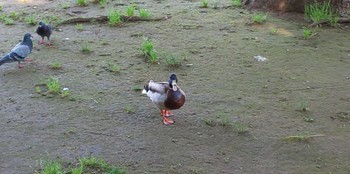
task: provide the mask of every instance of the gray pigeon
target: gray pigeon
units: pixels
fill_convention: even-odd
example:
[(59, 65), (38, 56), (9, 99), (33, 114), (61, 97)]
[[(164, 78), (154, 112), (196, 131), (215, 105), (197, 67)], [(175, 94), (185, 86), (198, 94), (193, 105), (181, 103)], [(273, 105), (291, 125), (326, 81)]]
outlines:
[(40, 21), (38, 26), (36, 30), (36, 33), (41, 36), (41, 41), (40, 39), (39, 44), (43, 44), (44, 42), (44, 37), (47, 37), (48, 39), (48, 43), (49, 41), (48, 45), (51, 45), (50, 38), (50, 37), (52, 33), (52, 28), (48, 23), (47, 25), (43, 22)]
[(23, 67), (20, 62), (23, 61), (31, 61), (29, 60), (24, 60), (31, 52), (33, 47), (32, 36), (30, 33), (26, 33), (24, 36), (23, 41), (19, 43), (7, 54), (2, 58), (0, 60), (0, 66), (5, 63), (8, 63), (17, 61), (18, 63), (18, 67), (21, 68)]

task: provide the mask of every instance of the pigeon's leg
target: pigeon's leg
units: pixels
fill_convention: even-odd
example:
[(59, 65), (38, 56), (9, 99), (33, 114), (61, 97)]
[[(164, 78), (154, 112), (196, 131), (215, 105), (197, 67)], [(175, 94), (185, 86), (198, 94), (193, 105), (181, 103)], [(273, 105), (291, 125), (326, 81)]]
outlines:
[(50, 37), (48, 37), (48, 44), (47, 45), (51, 46), (52, 45), (50, 39)]
[(166, 117), (173, 116), (175, 114), (170, 110), (165, 110), (165, 115)]
[(39, 44), (43, 44), (44, 42), (44, 38), (43, 36), (39, 42)]
[(23, 68), (23, 66), (19, 60), (18, 63), (18, 68)]
[(171, 119), (166, 117), (167, 110), (161, 110), (161, 114), (163, 118), (163, 123), (166, 125), (172, 124), (175, 122)]

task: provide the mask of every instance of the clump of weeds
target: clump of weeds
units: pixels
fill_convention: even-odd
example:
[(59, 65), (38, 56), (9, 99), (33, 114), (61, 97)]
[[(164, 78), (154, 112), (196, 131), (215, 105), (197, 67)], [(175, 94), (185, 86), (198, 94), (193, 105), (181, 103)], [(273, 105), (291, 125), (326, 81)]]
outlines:
[(158, 63), (159, 57), (158, 59), (158, 54), (154, 47), (154, 43), (150, 40), (146, 38), (145, 38), (142, 43), (141, 46), (141, 50), (146, 59), (147, 60), (152, 63)]

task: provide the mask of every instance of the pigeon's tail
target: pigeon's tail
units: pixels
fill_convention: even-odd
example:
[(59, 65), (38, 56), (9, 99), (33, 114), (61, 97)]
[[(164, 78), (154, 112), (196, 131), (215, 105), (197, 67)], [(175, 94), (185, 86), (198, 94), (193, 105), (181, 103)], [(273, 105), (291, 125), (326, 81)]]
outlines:
[(10, 54), (5, 55), (3, 58), (0, 59), (0, 66), (4, 64), (5, 63), (13, 62), (15, 60), (11, 59)]

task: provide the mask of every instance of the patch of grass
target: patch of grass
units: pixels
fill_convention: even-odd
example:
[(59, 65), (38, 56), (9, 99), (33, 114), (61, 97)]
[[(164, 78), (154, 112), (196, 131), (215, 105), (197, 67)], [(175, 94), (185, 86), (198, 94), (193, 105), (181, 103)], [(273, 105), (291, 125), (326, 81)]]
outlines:
[(79, 6), (87, 6), (88, 5), (87, 0), (76, 0), (76, 4)]
[[(40, 174), (82, 174), (87, 173), (85, 174), (91, 173), (102, 174), (125, 174), (125, 170), (119, 167), (114, 166), (109, 164), (105, 161), (103, 159), (99, 159), (94, 157), (84, 158), (86, 157), (79, 159), (79, 162), (76, 167), (75, 163), (69, 162), (68, 165), (64, 165), (63, 166), (61, 162), (57, 162), (49, 161), (41, 162), (41, 169)], [(62, 167), (65, 166), (65, 168)]]
[(48, 161), (44, 162), (43, 168), (41, 172), (41, 174), (63, 174), (62, 165), (60, 162), (59, 162)]
[(11, 11), (8, 16), (9, 17), (14, 20), (15, 20), (19, 19), (19, 16), (17, 12), (13, 11)]
[(229, 118), (227, 114), (221, 113), (220, 112), (217, 116), (217, 119), (213, 118), (206, 118), (203, 120), (206, 125), (213, 127), (217, 126), (221, 126), (225, 128), (230, 128), (234, 131), (239, 134), (243, 134), (248, 132), (248, 126), (242, 122), (240, 121), (234, 121)]
[(108, 20), (109, 25), (114, 26), (121, 23), (122, 21), (121, 16), (118, 10), (116, 9), (114, 10), (109, 10), (108, 14), (108, 18), (109, 22)]
[(124, 110), (127, 114), (131, 114), (136, 113), (136, 109), (131, 105), (129, 104), (124, 107)]
[(14, 25), (14, 20), (10, 18), (6, 17), (5, 16), (4, 21), (5, 25)]
[(3, 11), (3, 7), (4, 6), (0, 5), (0, 11)]
[(99, 0), (99, 2), (98, 2), (100, 7), (103, 8), (105, 7), (108, 2), (108, 0)]
[(304, 39), (308, 39), (315, 35), (315, 32), (308, 28), (304, 27), (303, 30), (303, 37)]
[(231, 2), (232, 6), (236, 7), (240, 7), (241, 5), (241, 0), (231, 0)]
[(271, 28), (270, 31), (270, 33), (274, 35), (275, 33), (276, 35), (278, 30), (275, 28)]
[(310, 20), (314, 22), (315, 23), (319, 22), (323, 20), (330, 21), (334, 24), (335, 21), (336, 23), (338, 18), (339, 20), (339, 16), (332, 12), (332, 8), (330, 4), (331, 1), (329, 0), (330, 1), (319, 2), (315, 1), (314, 3), (307, 5), (305, 5), (305, 10), (304, 8), (305, 14), (304, 12), (305, 18), (312, 19)]
[(70, 8), (70, 4), (65, 2), (65, 3), (62, 4), (62, 8), (65, 9), (66, 9)]
[(118, 65), (110, 62), (106, 64), (108, 65), (106, 67), (107, 71), (115, 73), (120, 73), (120, 69)]
[(50, 77), (46, 82), (46, 86), (48, 90), (48, 93), (53, 94), (59, 94), (61, 91), (61, 85), (58, 79), (53, 77)]
[(82, 44), (81, 47), (81, 51), (84, 53), (88, 54), (92, 52), (92, 49), (90, 45), (86, 42)]
[(0, 13), (0, 20), (2, 21), (6, 20), (4, 19), (7, 18), (6, 14), (2, 13), (1, 15)]
[(137, 85), (133, 87), (133, 90), (136, 91), (142, 91), (143, 89), (143, 87), (139, 85)]
[(299, 111), (305, 112), (309, 110), (309, 104), (307, 100), (305, 98), (301, 98), (297, 106)]
[(49, 68), (54, 70), (58, 70), (62, 69), (62, 63), (57, 61), (53, 62), (49, 65)]
[(141, 45), (141, 50), (143, 53), (145, 57), (146, 58), (152, 63), (157, 63), (159, 59), (158, 58), (158, 54), (154, 47), (154, 46), (153, 42), (148, 39), (144, 39), (144, 40)]
[(70, 90), (67, 88), (63, 88), (60, 92), (60, 97), (63, 98), (68, 97), (70, 94)]
[(267, 14), (265, 13), (254, 13), (251, 19), (252, 19), (253, 22), (256, 23), (260, 24), (266, 21), (267, 19)]
[(80, 32), (84, 30), (84, 28), (83, 24), (79, 23), (77, 23), (75, 27), (79, 32), (80, 30)]
[(306, 142), (310, 140), (311, 138), (318, 137), (326, 136), (323, 134), (319, 134), (311, 135), (308, 133), (303, 133), (305, 134), (301, 134), (292, 136), (288, 136), (284, 137), (284, 140), (290, 142)]
[(135, 10), (135, 5), (134, 4), (130, 4), (130, 5), (126, 7), (126, 15), (129, 16), (134, 16)]
[(141, 19), (149, 19), (151, 15), (151, 13), (146, 9), (144, 9), (140, 8), (139, 11), (139, 15)]
[(25, 22), (30, 25), (37, 25), (38, 22), (35, 16), (31, 14), (32, 15), (30, 15), (25, 18)]
[(165, 61), (167, 65), (167, 66), (172, 67), (177, 67), (181, 66), (181, 63), (182, 61), (180, 57), (174, 54), (167, 54), (165, 57)]
[(201, 7), (204, 8), (208, 8), (208, 0), (201, 0)]

